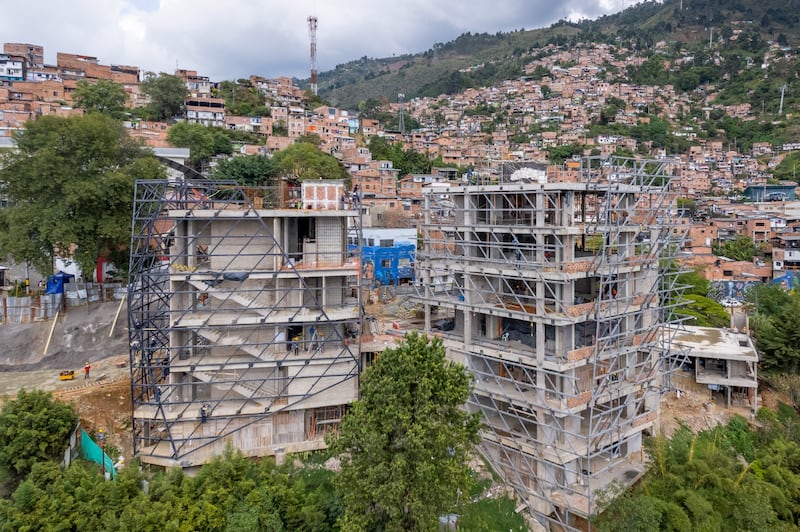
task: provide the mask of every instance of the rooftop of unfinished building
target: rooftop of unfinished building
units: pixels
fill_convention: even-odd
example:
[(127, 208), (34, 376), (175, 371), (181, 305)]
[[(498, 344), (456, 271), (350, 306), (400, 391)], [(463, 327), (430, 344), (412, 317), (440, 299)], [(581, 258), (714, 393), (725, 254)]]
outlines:
[(691, 356), (699, 357), (738, 360), (747, 360), (758, 361), (758, 355), (747, 334), (733, 329), (726, 329), (709, 327), (685, 326), (675, 332), (672, 344), (691, 349)]

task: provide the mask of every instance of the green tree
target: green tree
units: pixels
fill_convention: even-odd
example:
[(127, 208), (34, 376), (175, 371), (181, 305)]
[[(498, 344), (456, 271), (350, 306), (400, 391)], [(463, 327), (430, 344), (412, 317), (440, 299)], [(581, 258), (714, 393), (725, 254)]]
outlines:
[(768, 315), (758, 312), (751, 320), (757, 347), (760, 355), (760, 366), (765, 373), (781, 373), (785, 372), (794, 373), (800, 372), (800, 296), (793, 294), (785, 305), (772, 315)]
[(728, 327), (730, 323), (730, 316), (723, 306), (713, 299), (708, 297), (712, 284), (696, 270), (692, 270), (679, 274), (677, 280), (677, 285), (684, 287), (681, 296), (681, 305), (674, 311), (677, 315), (690, 317), (689, 324), (697, 326), (714, 327)]
[(377, 119), (383, 106), (382, 102), (376, 98), (368, 98), (359, 102), (358, 107), (360, 118)]
[(310, 133), (297, 137), (296, 142), (299, 143), (303, 142), (311, 144), (315, 146), (320, 147), (323, 142), (320, 136), (315, 133)]
[(398, 169), (401, 176), (411, 173), (429, 173), (434, 164), (427, 155), (412, 149), (404, 150), (402, 142), (398, 142), (391, 144), (384, 137), (376, 136), (372, 136), (368, 142), (368, 146), (374, 160), (388, 160), (392, 162), (392, 167)]
[(243, 79), (236, 81), (223, 81), (219, 83), (216, 89), (216, 96), (220, 98), (224, 98), (226, 102), (226, 113), (239, 116), (270, 116), (270, 109), (266, 104), (266, 100), (263, 94), (255, 87), (250, 84), (249, 80)]
[(180, 122), (171, 126), (167, 134), (167, 141), (177, 147), (188, 147), (190, 151), (189, 163), (198, 170), (215, 155), (232, 153), (232, 146), (229, 138), (221, 129), (185, 122)]
[(273, 157), (285, 174), (296, 176), (299, 180), (314, 179), (347, 179), (348, 175), (342, 164), (334, 157), (321, 151), (318, 147), (306, 142), (299, 142), (291, 145), (286, 148), (275, 153)]
[(344, 530), (434, 530), (439, 515), (453, 508), (459, 489), (468, 488), (470, 472), (466, 463), (473, 443), (477, 443), (479, 422), (477, 414), (469, 414), (462, 408), (470, 392), (470, 377), (465, 368), (446, 359), (444, 346), (439, 339), (431, 339), (411, 332), (398, 347), (385, 351), (362, 375), (361, 396), (343, 420), (340, 433), (330, 439), (332, 450), (342, 458), (342, 470), (335, 483), (342, 498), (345, 512), (340, 522)]
[(688, 198), (677, 198), (677, 206), (679, 210), (683, 210), (689, 214), (690, 216), (694, 216), (697, 211), (697, 205), (696, 201)]
[(78, 80), (77, 87), (73, 95), (73, 100), (76, 106), (84, 109), (88, 112), (98, 112), (106, 114), (116, 118), (120, 118), (124, 115), (124, 111), (128, 96), (122, 85), (109, 80), (105, 80), (101, 79), (92, 84), (86, 80)]
[(229, 180), (233, 180), (242, 185), (267, 185), (271, 183), (280, 170), (279, 165), (273, 159), (259, 155), (251, 155), (253, 156), (235, 157), (219, 162), (212, 173), (210, 178), (221, 180), (225, 179)]
[(18, 150), (5, 155), (0, 166), (0, 183), (5, 187), (10, 207), (0, 210), (0, 256), (10, 255), (18, 262), (30, 261), (42, 274), (52, 272), (55, 253), (75, 259), (86, 274), (93, 270), (99, 256), (106, 257), (119, 266), (128, 265), (127, 250), (129, 242), (134, 180), (139, 179), (158, 179), (164, 176), (164, 170), (150, 153), (130, 139), (120, 123), (105, 115), (95, 113), (80, 117), (46, 116), (27, 123), (24, 133), (16, 137)]
[(758, 419), (763, 428), (754, 431), (743, 417), (734, 416), (729, 423), (694, 435), (685, 425), (678, 429), (669, 440), (660, 436), (647, 442), (647, 448), (652, 464), (640, 483), (626, 494), (613, 500), (593, 521), (599, 531), (626, 530), (795, 530), (800, 510), (800, 478), (799, 472), (800, 448), (796, 440), (787, 438), (787, 427), (797, 428), (797, 413), (789, 406), (776, 412), (759, 412)]
[(752, 239), (745, 236), (740, 236), (733, 240), (712, 246), (713, 254), (739, 261), (752, 261), (754, 256), (762, 254)]
[(50, 460), (58, 460), (67, 446), (70, 432), (79, 420), (72, 406), (53, 400), (51, 394), (36, 390), (29, 392), (23, 390), (17, 393), (16, 398), (5, 403), (0, 411), (0, 468), (13, 480), (22, 479), (28, 474), (35, 463)]
[(313, 93), (310, 89), (306, 89), (304, 93), (303, 100), (304, 104), (307, 109), (314, 109), (321, 106), (331, 106), (331, 103), (323, 98), (319, 95)]
[(568, 145), (564, 145), (545, 148), (548, 154), (548, 158), (552, 164), (563, 164), (565, 160), (569, 159), (573, 156), (582, 153), (583, 147), (578, 144), (570, 144)]
[(691, 317), (690, 325), (705, 327), (716, 327), (720, 328), (729, 327), (731, 322), (730, 315), (721, 304), (714, 300), (705, 296), (694, 294), (689, 294), (684, 296), (683, 301), (683, 306), (676, 310), (676, 314)]
[(774, 179), (798, 181), (798, 166), (800, 166), (800, 152), (791, 152), (785, 156), (773, 171)]
[(186, 98), (190, 95), (184, 83), (179, 77), (163, 73), (157, 75), (152, 72), (147, 72), (144, 77), (144, 81), (140, 85), (142, 92), (151, 98), (147, 108), (155, 120), (162, 120), (174, 117), (182, 114)]

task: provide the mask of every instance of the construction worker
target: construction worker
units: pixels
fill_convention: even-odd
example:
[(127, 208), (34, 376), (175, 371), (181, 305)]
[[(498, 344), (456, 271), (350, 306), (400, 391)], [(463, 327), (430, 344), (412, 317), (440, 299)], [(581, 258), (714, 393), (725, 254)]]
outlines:
[(84, 366), (84, 376), (85, 380), (88, 380), (89, 378), (91, 366), (89, 362), (87, 361)]

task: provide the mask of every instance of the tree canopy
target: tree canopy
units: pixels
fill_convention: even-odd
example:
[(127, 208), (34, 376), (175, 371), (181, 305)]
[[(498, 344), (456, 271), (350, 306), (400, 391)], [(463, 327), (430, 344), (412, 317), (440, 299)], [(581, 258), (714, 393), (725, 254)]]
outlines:
[(718, 256), (722, 256), (728, 258), (739, 261), (751, 261), (755, 255), (761, 255), (761, 251), (751, 239), (745, 236), (740, 236), (735, 239), (721, 244), (713, 246), (713, 253)]
[(682, 294), (681, 305), (676, 309), (675, 313), (682, 316), (689, 316), (691, 320), (687, 321), (690, 325), (708, 327), (729, 327), (731, 317), (722, 305), (708, 296), (711, 288), (711, 283), (695, 270), (679, 274), (677, 281), (677, 285), (686, 287)]
[(343, 165), (334, 157), (321, 151), (317, 146), (306, 142), (297, 142), (277, 152), (273, 156), (274, 160), (279, 164), (284, 173), (294, 176), (301, 181), (308, 179), (347, 179), (348, 175)]
[(140, 86), (143, 93), (151, 98), (147, 108), (151, 117), (157, 120), (164, 120), (182, 114), (186, 98), (190, 95), (183, 81), (179, 77), (164, 73), (156, 74), (152, 72), (147, 72)]
[(0, 182), (5, 188), (9, 203), (8, 208), (0, 210), (0, 256), (10, 255), (18, 262), (30, 261), (43, 275), (52, 272), (55, 254), (74, 259), (84, 272), (92, 272), (99, 256), (107, 257), (118, 266), (127, 265), (127, 249), (129, 244), (134, 180), (139, 179), (155, 179), (164, 177), (164, 170), (149, 153), (130, 139), (120, 123), (105, 115), (94, 113), (84, 116), (64, 117), (46, 116), (27, 123), (24, 133), (16, 137), (18, 150), (4, 155), (0, 165)]
[(224, 98), (226, 102), (226, 113), (233, 115), (244, 116), (270, 116), (270, 109), (266, 104), (266, 100), (263, 94), (255, 87), (251, 85), (249, 80), (243, 79), (236, 81), (232, 81), (226, 80), (219, 83), (216, 88), (216, 96), (219, 98)]
[(773, 169), (773, 175), (775, 179), (784, 180), (798, 181), (797, 172), (798, 163), (800, 163), (800, 152), (796, 151), (787, 154), (781, 161), (776, 168)]
[(345, 512), (339, 524), (346, 530), (435, 530), (438, 517), (455, 505), (459, 489), (468, 488), (470, 476), (466, 463), (471, 447), (478, 439), (479, 415), (468, 413), (462, 408), (470, 391), (470, 377), (464, 367), (447, 360), (442, 341), (411, 332), (397, 347), (384, 351), (362, 375), (360, 398), (344, 418), (339, 434), (331, 438), (332, 451), (341, 456), (342, 470), (335, 483), (342, 500)]
[[(392, 162), (393, 168), (398, 169), (401, 176), (413, 173), (422, 174), (429, 173), (435, 162), (430, 160), (425, 154), (416, 151), (412, 149), (404, 150), (402, 143), (391, 143), (383, 137), (377, 136), (372, 136), (369, 140), (368, 146), (374, 160), (388, 160)], [(437, 166), (447, 166), (442, 163)], [(437, 160), (441, 163), (441, 158)]]
[[(795, 530), (800, 514), (800, 446), (798, 442), (798, 415), (791, 407), (781, 404), (776, 412), (763, 409), (757, 415), (761, 428), (753, 431), (744, 418), (736, 416), (726, 425), (695, 434), (683, 425), (669, 440), (660, 435), (647, 443), (651, 466), (640, 483), (626, 494), (605, 503), (605, 511), (593, 519), (600, 532), (669, 530), (678, 531), (707, 530), (750, 530), (754, 531)], [(618, 490), (613, 487), (604, 495), (612, 495)]]
[(17, 394), (16, 398), (4, 403), (0, 412), (0, 471), (14, 483), (24, 478), (37, 462), (59, 459), (67, 445), (70, 433), (78, 421), (77, 416), (71, 406), (53, 400), (51, 394), (36, 390), (29, 392), (22, 390)]
[(219, 162), (214, 169), (210, 178), (221, 180), (226, 179), (235, 181), (241, 185), (254, 185), (258, 186), (270, 184), (273, 179), (280, 171), (278, 163), (271, 158), (260, 155), (254, 155), (250, 156), (236, 157)]
[(796, 288), (788, 291), (777, 285), (757, 285), (748, 294), (748, 300), (756, 305), (756, 313), (751, 319), (756, 345), (760, 355), (760, 366), (765, 373), (797, 373), (800, 369), (800, 294)]
[(199, 124), (184, 122), (180, 122), (170, 127), (167, 134), (167, 141), (177, 147), (187, 147), (191, 150), (189, 162), (198, 170), (215, 155), (222, 154), (231, 154), (233, 150), (229, 137), (219, 128), (209, 127)]
[(76, 107), (82, 108), (89, 112), (99, 112), (116, 118), (120, 118), (124, 115), (124, 111), (128, 96), (122, 85), (109, 80), (105, 80), (101, 79), (92, 84), (86, 80), (79, 80), (75, 91), (73, 97)]
[[(320, 469), (297, 469), (289, 465), (278, 467), (269, 459), (256, 463), (237, 452), (228, 451), (225, 455), (214, 459), (194, 477), (187, 476), (178, 468), (146, 477), (134, 463), (120, 471), (115, 482), (104, 482), (96, 465), (77, 460), (63, 473), (56, 462), (37, 463), (24, 482), (15, 490), (10, 499), (0, 501), (0, 527), (4, 530), (31, 530), (52, 529), (54, 524), (61, 523), (64, 530), (211, 530), (318, 531), (331, 530), (340, 510), (330, 480), (333, 473)], [(149, 485), (146, 493), (139, 488), (146, 479)]]

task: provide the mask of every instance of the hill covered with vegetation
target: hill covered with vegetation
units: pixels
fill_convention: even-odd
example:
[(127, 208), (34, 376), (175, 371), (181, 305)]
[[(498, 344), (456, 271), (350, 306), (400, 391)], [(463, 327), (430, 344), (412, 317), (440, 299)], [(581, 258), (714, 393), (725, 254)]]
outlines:
[[(621, 74), (630, 75), (633, 82), (673, 82), (690, 91), (699, 84), (728, 79), (750, 61), (759, 65), (769, 42), (779, 44), (792, 54), (800, 42), (800, 0), (735, 0), (667, 0), (663, 2), (641, 2), (617, 14), (576, 22), (560, 21), (547, 28), (494, 33), (466, 33), (447, 43), (437, 43), (424, 52), (380, 59), (364, 57), (341, 65), (319, 75), (320, 95), (338, 106), (355, 110), (359, 103), (370, 98), (391, 102), (402, 92), (406, 98), (455, 93), (470, 87), (489, 86), (505, 79), (515, 79), (523, 76), (523, 66), (548, 54), (552, 46), (573, 46), (605, 43), (647, 58), (655, 56), (660, 62), (669, 61), (688, 52), (710, 51), (708, 44), (733, 42), (734, 46), (723, 46), (715, 53), (694, 55), (690, 74), (685, 67), (662, 80), (650, 74), (657, 71), (658, 61), (647, 68)], [(743, 100), (754, 80), (732, 80), (736, 86), (731, 95), (732, 100)], [(761, 90), (776, 92), (770, 85)]]

